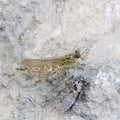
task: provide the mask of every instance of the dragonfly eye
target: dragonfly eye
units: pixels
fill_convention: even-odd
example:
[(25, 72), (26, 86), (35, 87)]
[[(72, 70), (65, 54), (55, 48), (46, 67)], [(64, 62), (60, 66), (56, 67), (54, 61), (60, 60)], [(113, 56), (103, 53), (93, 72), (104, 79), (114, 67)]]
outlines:
[(79, 51), (77, 50), (76, 49), (74, 56), (74, 58), (80, 58), (81, 56)]

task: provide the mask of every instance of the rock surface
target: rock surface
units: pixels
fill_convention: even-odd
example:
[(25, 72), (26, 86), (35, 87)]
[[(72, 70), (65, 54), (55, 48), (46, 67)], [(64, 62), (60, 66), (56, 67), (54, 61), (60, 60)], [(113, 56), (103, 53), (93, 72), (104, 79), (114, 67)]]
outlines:
[[(100, 1), (96, 0), (25, 0), (0, 0), (0, 120), (109, 120), (120, 120), (120, 113), (119, 115), (120, 108), (120, 57), (120, 9), (120, 0), (104, 0)], [(51, 81), (44, 79), (37, 83), (36, 84), (34, 78), (25, 74), (17, 73), (15, 69), (23, 58), (40, 58), (57, 57), (72, 52), (77, 49), (80, 50), (85, 59), (83, 62), (85, 64), (84, 70), (79, 69), (70, 69), (68, 75), (59, 78), (55, 78)], [(63, 113), (62, 107), (65, 96), (67, 96), (69, 87), (74, 80), (73, 78), (69, 79), (71, 72), (77, 76), (75, 77), (84, 76), (89, 81), (89, 87), (86, 91), (86, 101), (77, 100), (75, 104), (70, 111)]]

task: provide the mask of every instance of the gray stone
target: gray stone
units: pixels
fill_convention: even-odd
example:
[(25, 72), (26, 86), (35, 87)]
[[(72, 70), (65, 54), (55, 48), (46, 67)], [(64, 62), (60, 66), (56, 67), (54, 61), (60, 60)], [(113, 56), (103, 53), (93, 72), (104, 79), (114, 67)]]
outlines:
[[(0, 120), (71, 120), (120, 120), (119, 110), (120, 111), (120, 59), (120, 11), (120, 0), (104, 0), (100, 1), (96, 0), (25, 0), (0, 0)], [(23, 58), (36, 58), (40, 59), (44, 58), (61, 56), (74, 51), (76, 49), (80, 51), (85, 61), (79, 61), (85, 65), (83, 70), (78, 67), (77, 69), (71, 68), (65, 76), (48, 79), (43, 79), (39, 82), (35, 82), (34, 78), (24, 73), (18, 73), (15, 69)], [(70, 111), (65, 113), (62, 110), (63, 103), (65, 98), (69, 93), (69, 89), (76, 78), (70, 76), (73, 75), (76, 77), (84, 76), (89, 81), (89, 86), (86, 90), (86, 100), (82, 101), (78, 99)]]

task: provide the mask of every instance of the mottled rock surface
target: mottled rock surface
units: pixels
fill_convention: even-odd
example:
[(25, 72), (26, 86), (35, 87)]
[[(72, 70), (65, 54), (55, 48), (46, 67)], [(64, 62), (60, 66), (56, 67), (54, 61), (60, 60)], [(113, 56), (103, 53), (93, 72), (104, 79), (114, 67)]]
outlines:
[[(120, 113), (119, 115), (120, 108), (120, 41), (120, 0), (103, 0), (99, 1), (97, 0), (0, 0), (0, 120), (120, 120)], [(77, 69), (73, 68), (69, 70), (66, 76), (50, 79), (43, 79), (39, 82), (35, 82), (34, 78), (26, 74), (16, 72), (15, 68), (19, 65), (20, 61), (25, 58), (40, 58), (57, 57), (72, 52), (77, 49), (81, 52), (82, 56), (86, 59), (82, 61), (85, 65), (82, 71), (79, 66)], [(79, 98), (70, 111), (64, 113), (62, 110), (63, 103), (65, 98), (68, 94), (69, 88), (74, 80), (75, 80), (81, 76), (85, 77), (89, 81), (89, 86), (86, 90), (86, 100), (82, 102)], [(71, 74), (77, 77), (72, 79)]]

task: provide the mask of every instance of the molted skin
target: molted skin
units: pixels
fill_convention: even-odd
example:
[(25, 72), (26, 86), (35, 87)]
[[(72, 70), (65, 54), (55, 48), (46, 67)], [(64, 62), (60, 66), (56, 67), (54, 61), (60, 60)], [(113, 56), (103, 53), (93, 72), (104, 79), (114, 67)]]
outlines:
[(71, 109), (74, 104), (79, 96), (79, 93), (75, 92), (77, 93), (73, 93), (69, 94), (70, 95), (66, 97), (65, 102), (63, 107), (63, 111), (66, 112), (70, 109)]
[(83, 90), (82, 92), (83, 85), (83, 81), (77, 80), (79, 81), (76, 81), (72, 88), (71, 87), (70, 94), (66, 97), (65, 102), (63, 107), (64, 111), (65, 112), (66, 112), (71, 109), (74, 104), (79, 97), (81, 94), (82, 96)]

